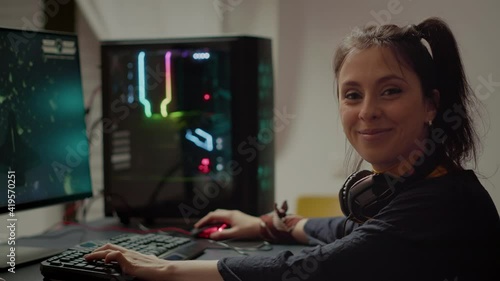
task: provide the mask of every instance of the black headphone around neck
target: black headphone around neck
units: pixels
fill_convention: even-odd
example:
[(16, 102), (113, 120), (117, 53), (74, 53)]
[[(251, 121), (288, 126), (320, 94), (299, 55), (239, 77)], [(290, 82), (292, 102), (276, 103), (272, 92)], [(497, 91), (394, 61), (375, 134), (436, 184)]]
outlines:
[(433, 171), (437, 165), (436, 159), (425, 159), (421, 165), (414, 166), (414, 172), (408, 176), (404, 175), (400, 177), (395, 177), (391, 175), (382, 173), (376, 173), (366, 170), (359, 171), (352, 174), (348, 177), (339, 192), (340, 206), (342, 211), (347, 218), (359, 223), (363, 223), (374, 216), (384, 207), (401, 191), (416, 181), (423, 179)]

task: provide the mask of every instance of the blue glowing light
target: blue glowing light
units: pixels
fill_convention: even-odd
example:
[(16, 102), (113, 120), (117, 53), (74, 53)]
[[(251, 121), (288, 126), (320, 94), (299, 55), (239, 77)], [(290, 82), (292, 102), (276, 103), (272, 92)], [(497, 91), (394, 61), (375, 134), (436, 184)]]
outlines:
[(192, 59), (199, 60), (203, 60), (208, 59), (210, 58), (210, 54), (206, 52), (200, 52), (198, 53), (194, 53), (192, 57), (194, 58)]
[(138, 56), (138, 68), (139, 98), (139, 102), (144, 105), (144, 109), (146, 117), (151, 117), (152, 115), (150, 102), (146, 99), (146, 95), (145, 70), (145, 52), (140, 52)]
[[(199, 137), (193, 134), (193, 132), (189, 129), (187, 130), (185, 135), (186, 139), (192, 142), (199, 147), (204, 149), (208, 151), (212, 151), (213, 149), (213, 138), (210, 134), (206, 132), (201, 129), (198, 128), (194, 130), (194, 133), (200, 136)], [(204, 141), (200, 140), (200, 137), (205, 140)]]

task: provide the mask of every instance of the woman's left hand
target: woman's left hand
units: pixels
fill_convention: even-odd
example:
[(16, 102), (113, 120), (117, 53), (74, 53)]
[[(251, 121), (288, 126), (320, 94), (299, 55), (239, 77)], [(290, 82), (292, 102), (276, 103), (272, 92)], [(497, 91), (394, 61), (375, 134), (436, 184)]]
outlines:
[(107, 244), (98, 248), (91, 253), (85, 256), (86, 261), (97, 260), (104, 260), (105, 263), (109, 263), (115, 261), (119, 264), (123, 273), (137, 277), (142, 280), (159, 280), (166, 279), (167, 275), (166, 270), (167, 272), (168, 261), (160, 259), (153, 255), (147, 255), (115, 245), (111, 244)]

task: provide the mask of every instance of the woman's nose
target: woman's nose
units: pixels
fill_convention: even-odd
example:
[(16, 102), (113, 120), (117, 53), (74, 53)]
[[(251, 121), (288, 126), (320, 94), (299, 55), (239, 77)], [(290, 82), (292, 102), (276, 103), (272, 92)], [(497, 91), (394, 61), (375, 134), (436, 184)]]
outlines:
[(381, 109), (379, 104), (377, 100), (372, 98), (367, 98), (363, 99), (360, 110), (359, 114), (359, 118), (366, 121), (378, 119), (381, 115)]

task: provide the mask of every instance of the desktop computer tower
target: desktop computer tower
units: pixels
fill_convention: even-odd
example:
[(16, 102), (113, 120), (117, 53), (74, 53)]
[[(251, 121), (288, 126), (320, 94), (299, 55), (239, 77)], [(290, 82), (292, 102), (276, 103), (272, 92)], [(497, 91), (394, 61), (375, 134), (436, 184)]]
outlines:
[(271, 211), (274, 203), (274, 174), (273, 75), (271, 43), (269, 39), (245, 36), (227, 37), (191, 38), (156, 40), (113, 41), (103, 42), (101, 48), (102, 66), (102, 127), (104, 174), (105, 216), (117, 215), (124, 224), (134, 217), (148, 220), (167, 219), (189, 224), (218, 208), (237, 209), (252, 215), (258, 215)]

